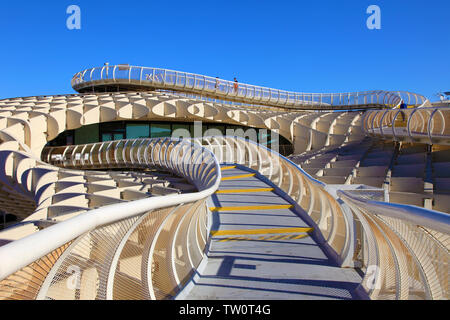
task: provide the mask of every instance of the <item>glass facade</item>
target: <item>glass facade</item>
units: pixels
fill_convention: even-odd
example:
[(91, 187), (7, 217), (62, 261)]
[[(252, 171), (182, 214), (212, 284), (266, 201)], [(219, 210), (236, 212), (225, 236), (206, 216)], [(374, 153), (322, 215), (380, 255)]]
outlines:
[(122, 133), (102, 133), (102, 140), (100, 141), (108, 141), (119, 140), (124, 139), (124, 134)]
[(100, 123), (99, 126), (99, 134), (101, 137), (101, 141), (108, 141), (126, 139), (126, 129), (125, 122), (123, 121), (118, 121), (116, 122)]
[(172, 133), (173, 133), (175, 137), (194, 137), (194, 132), (193, 125), (187, 124), (183, 124), (176, 123), (172, 124)]
[(74, 130), (74, 144), (85, 144), (97, 142), (99, 141), (99, 124), (94, 124), (90, 125), (84, 126), (76, 130)]
[(150, 129), (150, 124), (146, 123), (147, 124), (141, 124), (127, 123), (126, 126), (126, 135), (127, 139), (144, 138), (145, 138), (149, 137)]
[(170, 137), (172, 132), (171, 128), (171, 124), (163, 123), (152, 123), (150, 127), (151, 127), (151, 131), (150, 129), (151, 134), (150, 138), (165, 137)]
[(289, 154), (293, 152), (293, 146), (288, 140), (274, 132), (267, 129), (262, 129), (228, 124), (206, 123), (202, 123), (202, 131), (195, 132), (193, 122), (176, 122), (122, 121), (115, 121), (84, 126), (74, 130), (69, 130), (62, 133), (56, 138), (48, 143), (49, 146), (59, 146), (75, 144), (82, 144), (116, 140), (155, 137), (194, 137), (204, 135), (216, 135), (220, 134), (225, 135), (239, 136), (257, 142), (270, 148), (279, 142), (279, 152), (284, 155)]

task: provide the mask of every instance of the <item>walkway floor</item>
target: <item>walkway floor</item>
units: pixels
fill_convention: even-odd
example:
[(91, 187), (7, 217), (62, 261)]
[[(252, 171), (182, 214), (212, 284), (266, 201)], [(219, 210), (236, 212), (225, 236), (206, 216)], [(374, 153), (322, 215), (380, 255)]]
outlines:
[(184, 299), (232, 299), (236, 300), (279, 299), (357, 299), (355, 289), (361, 281), (360, 275), (353, 269), (338, 268), (325, 254), (307, 232), (310, 228), (290, 207), (289, 203), (271, 191), (271, 187), (256, 176), (249, 175), (248, 171), (231, 167), (222, 167), (222, 182), (217, 193), (213, 197), (214, 207), (213, 216), (212, 239), (206, 267), (195, 276), (193, 288), (184, 295)]

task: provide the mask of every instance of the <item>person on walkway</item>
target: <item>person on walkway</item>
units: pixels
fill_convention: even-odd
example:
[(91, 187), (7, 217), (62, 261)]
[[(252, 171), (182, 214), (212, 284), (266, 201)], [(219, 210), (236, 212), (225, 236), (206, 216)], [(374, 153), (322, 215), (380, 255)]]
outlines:
[(238, 90), (238, 82), (235, 76), (234, 81), (234, 92), (236, 92), (237, 94)]
[[(403, 102), (405, 101), (401, 100), (400, 109), (407, 109), (407, 104)], [(400, 115), (401, 115), (403, 123), (405, 120), (406, 122), (406, 116), (404, 112), (402, 111), (400, 111)]]
[(216, 77), (215, 88), (216, 89), (220, 88), (219, 87), (220, 81), (219, 82), (219, 77)]

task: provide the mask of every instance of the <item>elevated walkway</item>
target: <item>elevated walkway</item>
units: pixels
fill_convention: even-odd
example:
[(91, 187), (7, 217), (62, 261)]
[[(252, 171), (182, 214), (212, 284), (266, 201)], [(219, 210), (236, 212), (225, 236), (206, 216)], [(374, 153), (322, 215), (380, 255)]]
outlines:
[(356, 289), (363, 279), (354, 269), (340, 268), (332, 257), (328, 257), (314, 238), (313, 229), (301, 216), (302, 213), (296, 212), (293, 200), (282, 196), (278, 188), (246, 167), (222, 165), (222, 180), (218, 190), (211, 198), (209, 203), (213, 218), (210, 245), (205, 262), (191, 282), (179, 295), (178, 299), (251, 299), (350, 299), (361, 298), (356, 294)]
[(119, 65), (98, 67), (84, 70), (75, 74), (71, 82), (73, 89), (81, 93), (125, 91), (142, 91), (161, 90), (181, 92), (185, 94), (191, 94), (217, 100), (230, 101), (253, 105), (309, 110), (313, 109), (320, 110), (341, 110), (395, 107), (402, 101), (412, 106), (422, 105), (427, 100), (424, 96), (413, 93), (401, 91), (375, 91), (336, 93), (308, 93), (294, 92), (240, 83), (202, 75), (173, 70), (127, 65)]
[[(216, 299), (351, 299), (367, 297), (371, 299), (448, 299), (448, 257), (450, 221), (448, 214), (417, 207), (383, 202), (385, 190), (341, 185), (328, 186), (310, 176), (291, 161), (272, 150), (245, 138), (213, 136), (195, 140), (160, 138), (127, 140), (127, 149), (116, 143), (112, 148), (96, 149), (98, 144), (84, 145), (79, 157), (74, 152), (67, 154), (62, 147), (59, 153), (67, 155), (60, 168), (83, 169), (86, 165), (81, 159), (98, 159), (98, 163), (89, 160), (91, 170), (111, 164), (117, 168), (126, 168), (167, 171), (190, 182), (199, 191), (139, 199), (95, 208), (0, 247), (0, 299)], [(68, 267), (77, 266), (75, 283), (68, 284), (72, 278)]]
[(433, 145), (450, 145), (450, 128), (447, 124), (450, 114), (450, 107), (425, 107), (428, 103), (422, 107), (409, 109), (399, 109), (389, 110), (369, 111), (364, 114), (363, 123), (363, 127), (367, 135), (376, 136), (389, 140), (417, 143), (421, 143)]

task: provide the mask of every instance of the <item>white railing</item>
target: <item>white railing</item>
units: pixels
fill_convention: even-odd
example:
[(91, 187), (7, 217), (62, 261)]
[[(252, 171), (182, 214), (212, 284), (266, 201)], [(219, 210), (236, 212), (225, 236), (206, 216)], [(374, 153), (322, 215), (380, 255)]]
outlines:
[(360, 238), (358, 236), (358, 248), (354, 255), (361, 263), (361, 267), (366, 273), (361, 285), (372, 299), (450, 299), (448, 266), (449, 262), (450, 236), (450, 215), (413, 206), (381, 202), (368, 199), (358, 192), (338, 191), (338, 195), (351, 207), (355, 215), (355, 221)]
[(371, 135), (382, 136), (382, 138), (412, 142), (419, 142), (431, 144), (450, 144), (450, 125), (446, 125), (450, 117), (450, 107), (424, 107), (424, 108), (369, 111), (365, 113), (363, 121), (364, 129), (366, 133)]
[(408, 105), (419, 106), (428, 101), (424, 96), (404, 91), (374, 91), (339, 93), (305, 93), (293, 92), (235, 82), (202, 75), (166, 69), (124, 65), (108, 65), (84, 70), (75, 74), (72, 79), (71, 84), (74, 89), (78, 91), (89, 87), (114, 84), (132, 87), (164, 89), (195, 93), (211, 97), (254, 104), (305, 109), (352, 109), (363, 108), (367, 106), (376, 107), (387, 107), (391, 108), (399, 106), (402, 101)]
[(220, 179), (220, 163), (240, 164), (253, 170), (269, 183), (282, 191), (279, 195), (298, 204), (297, 211), (303, 213), (302, 217), (314, 227), (315, 238), (329, 254), (333, 255), (342, 266), (360, 267), (365, 275), (360, 287), (371, 299), (448, 299), (448, 263), (450, 243), (450, 224), (449, 215), (412, 206), (393, 204), (371, 200), (360, 191), (338, 191), (336, 198), (329, 193), (325, 184), (313, 178), (294, 163), (272, 150), (245, 138), (214, 136), (189, 140), (176, 140), (167, 138), (122, 140), (77, 146), (47, 148), (43, 154), (43, 159), (67, 168), (156, 168), (168, 170), (191, 181), (200, 191), (195, 193), (157, 197), (102, 207), (49, 227), (23, 239), (15, 241), (0, 248), (0, 296), (45, 299), (160, 299), (173, 297), (184, 285), (200, 262), (209, 237), (205, 199), (217, 189)]
[(306, 214), (303, 218), (317, 226), (315, 230), (316, 238), (335, 259), (340, 264), (346, 266), (353, 266), (351, 260), (353, 253), (353, 235), (351, 221), (352, 217), (341, 206), (326, 189), (326, 185), (310, 176), (297, 165), (277, 152), (255, 142), (241, 137), (208, 137), (201, 139), (193, 139), (213, 152), (221, 163), (234, 163), (243, 165), (254, 170), (267, 179), (297, 203)]
[(291, 197), (309, 216), (320, 231), (319, 238), (323, 238), (325, 246), (331, 248), (331, 252), (342, 266), (353, 266), (360, 267), (365, 275), (360, 287), (371, 299), (449, 299), (448, 276), (448, 269), (450, 242), (450, 215), (414, 206), (389, 203), (370, 200), (364, 195), (364, 191), (337, 191), (337, 198), (331, 196), (323, 183), (313, 178), (293, 162), (273, 151), (252, 141), (236, 137), (208, 137), (198, 141), (214, 152), (220, 161), (241, 164), (253, 169), (265, 177)]
[[(67, 151), (72, 147), (49, 151), (48, 158), (53, 157), (61, 166), (76, 167), (86, 160), (91, 161), (86, 167), (99, 168), (115, 164), (124, 167), (162, 169), (183, 177), (195, 185), (199, 192), (154, 197), (106, 206), (86, 212), (26, 237), (0, 247), (0, 297), (10, 299), (23, 297), (38, 298), (89, 298), (110, 299), (114, 297), (133, 298), (133, 294), (145, 298), (162, 298), (173, 295), (180, 289), (194, 269), (201, 262), (207, 239), (208, 227), (205, 199), (217, 190), (221, 177), (219, 164), (212, 153), (198, 145), (179, 139), (158, 138), (154, 139), (138, 139), (85, 145), (79, 153)], [(142, 273), (132, 267), (126, 268), (127, 260), (132, 255), (141, 259)], [(79, 273), (78, 280), (70, 285), (70, 268)], [(170, 248), (170, 252), (165, 252), (169, 259), (161, 259), (165, 249)], [(124, 286), (114, 286), (114, 279), (121, 282)], [(140, 274), (139, 281), (133, 275)]]

